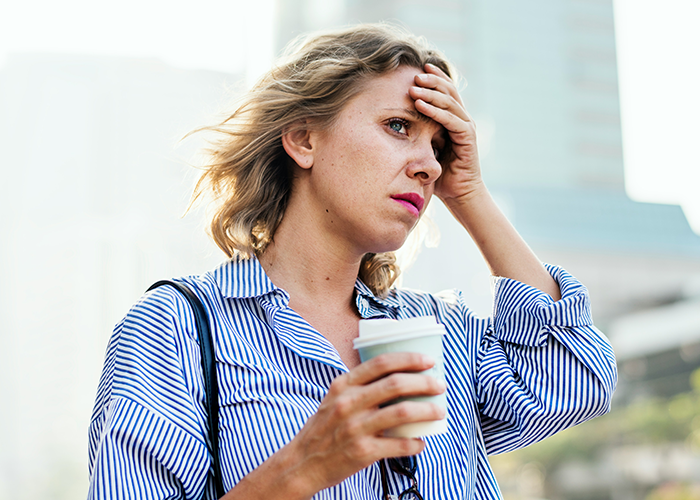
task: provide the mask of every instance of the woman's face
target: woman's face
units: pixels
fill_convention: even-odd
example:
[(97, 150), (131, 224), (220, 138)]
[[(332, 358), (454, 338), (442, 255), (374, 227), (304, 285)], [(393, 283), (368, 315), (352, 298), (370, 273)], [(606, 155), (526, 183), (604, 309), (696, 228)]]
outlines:
[(366, 81), (364, 90), (348, 102), (330, 129), (311, 133), (309, 138), (313, 152), (313, 164), (307, 172), (309, 193), (315, 210), (327, 231), (359, 254), (395, 250), (401, 246), (425, 209), (433, 193), (434, 184), (442, 172), (437, 157), (445, 146), (446, 134), (442, 126), (418, 113), (408, 92), (420, 70), (412, 67), (401, 67), (394, 71)]

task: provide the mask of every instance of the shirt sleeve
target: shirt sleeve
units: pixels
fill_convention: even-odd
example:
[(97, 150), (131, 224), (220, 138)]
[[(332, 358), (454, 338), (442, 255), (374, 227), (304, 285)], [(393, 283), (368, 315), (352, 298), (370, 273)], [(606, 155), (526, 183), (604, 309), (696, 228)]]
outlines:
[(204, 409), (199, 369), (199, 353), (192, 313), (188, 303), (169, 287), (160, 287), (143, 298), (116, 327), (109, 343), (89, 431), (89, 463), (90, 481), (88, 499), (120, 498), (168, 499), (201, 498), (206, 487), (210, 458), (205, 439)]
[(592, 323), (588, 290), (570, 274), (558, 267), (546, 267), (560, 287), (562, 298), (556, 302), (547, 294), (525, 284), (506, 278), (495, 278), (493, 320), (482, 339), (477, 359), (477, 391), (485, 444), (488, 454), (498, 454), (529, 445), (557, 432), (609, 411), (611, 399), (617, 380), (617, 372), (614, 355), (608, 340)]

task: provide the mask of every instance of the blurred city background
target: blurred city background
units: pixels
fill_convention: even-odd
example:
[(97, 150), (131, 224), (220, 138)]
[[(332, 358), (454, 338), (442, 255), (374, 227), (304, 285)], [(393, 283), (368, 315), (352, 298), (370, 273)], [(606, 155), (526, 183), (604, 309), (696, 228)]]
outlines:
[[(527, 449), (492, 458), (506, 500), (700, 500), (700, 236), (700, 155), (696, 150), (700, 133), (698, 3), (692, 0), (404, 0), (275, 0), (184, 3), (126, 0), (118, 4), (86, 1), (33, 1), (0, 6), (0, 282), (0, 500), (84, 498), (87, 490), (87, 430), (107, 340), (113, 326), (151, 283), (161, 278), (205, 272), (224, 258), (204, 234), (201, 209), (182, 217), (197, 173), (191, 164), (202, 138), (181, 139), (188, 131), (216, 120), (220, 112), (270, 65), (273, 57), (298, 33), (359, 22), (393, 21), (427, 38), (453, 61), (463, 77), (461, 92), (478, 128), (484, 175), (498, 202), (542, 260), (563, 266), (589, 286), (596, 323), (611, 338), (619, 361), (620, 381), (611, 413)], [(479, 315), (490, 314), (489, 274), (469, 238), (435, 199), (430, 217), (439, 230), (439, 245), (434, 231), (412, 266), (403, 275), (403, 285), (434, 292), (455, 287), (463, 289)]]

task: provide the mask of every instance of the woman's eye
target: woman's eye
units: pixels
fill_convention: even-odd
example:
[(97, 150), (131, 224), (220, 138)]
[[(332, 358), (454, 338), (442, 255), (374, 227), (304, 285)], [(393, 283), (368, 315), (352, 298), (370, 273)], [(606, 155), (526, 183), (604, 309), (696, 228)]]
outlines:
[(393, 120), (389, 122), (389, 127), (394, 131), (401, 134), (406, 134), (407, 132), (407, 128), (406, 123), (402, 120)]
[(441, 150), (439, 148), (435, 147), (433, 147), (433, 149), (434, 157), (439, 160), (441, 154)]

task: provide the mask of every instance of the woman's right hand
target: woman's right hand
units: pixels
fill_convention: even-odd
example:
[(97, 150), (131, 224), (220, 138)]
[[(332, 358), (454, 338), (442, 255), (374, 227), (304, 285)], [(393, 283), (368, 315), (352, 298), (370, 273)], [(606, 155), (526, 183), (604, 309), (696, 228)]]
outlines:
[[(375, 357), (335, 379), (316, 413), (310, 418), (294, 439), (241, 481), (225, 498), (269, 498), (273, 491), (284, 492), (284, 498), (309, 498), (320, 490), (333, 486), (382, 458), (415, 455), (421, 452), (425, 445), (422, 440), (415, 438), (392, 438), (383, 436), (383, 431), (403, 424), (444, 418), (444, 410), (433, 403), (405, 401), (380, 408), (382, 404), (400, 397), (437, 395), (444, 392), (446, 386), (435, 378), (415, 373), (431, 368), (435, 363), (430, 357), (416, 353), (392, 353)], [(243, 490), (255, 491), (255, 496), (228, 496), (239, 491), (241, 485)]]

